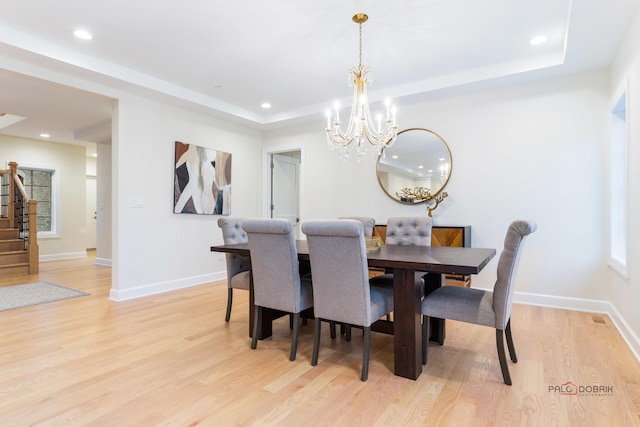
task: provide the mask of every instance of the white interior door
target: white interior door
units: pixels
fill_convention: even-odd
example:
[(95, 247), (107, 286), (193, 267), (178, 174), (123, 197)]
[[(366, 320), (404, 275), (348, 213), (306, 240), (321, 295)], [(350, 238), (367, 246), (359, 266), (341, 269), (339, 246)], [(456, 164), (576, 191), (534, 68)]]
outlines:
[(96, 229), (97, 217), (97, 194), (96, 177), (91, 176), (87, 176), (86, 181), (86, 249), (96, 249)]
[(271, 173), (271, 217), (286, 219), (290, 221), (294, 227), (296, 238), (299, 238), (299, 196), (300, 152), (290, 152), (292, 153), (272, 154)]

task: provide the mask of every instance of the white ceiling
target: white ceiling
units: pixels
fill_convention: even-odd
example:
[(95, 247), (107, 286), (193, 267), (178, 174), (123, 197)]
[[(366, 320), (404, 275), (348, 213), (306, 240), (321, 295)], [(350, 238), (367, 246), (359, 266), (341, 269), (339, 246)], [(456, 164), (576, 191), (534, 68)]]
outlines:
[[(112, 98), (103, 87), (151, 96), (260, 128), (270, 128), (300, 121), (317, 120), (321, 129), (325, 123), (324, 112), (337, 99), (349, 106), (352, 89), (348, 86), (348, 70), (358, 64), (358, 26), (350, 20), (357, 11), (369, 14), (369, 21), (363, 25), (363, 63), (371, 68), (374, 81), (368, 91), (372, 103), (390, 96), (398, 106), (398, 121), (402, 129), (402, 106), (431, 97), (608, 67), (639, 0), (541, 0), (531, 1), (495, 0), (409, 0), (394, 2), (387, 0), (325, 0), (317, 3), (297, 0), (191, 0), (184, 2), (161, 0), (67, 0), (44, 5), (41, 0), (0, 1), (0, 112), (27, 117), (18, 123), (0, 129), (0, 133), (33, 138), (46, 130), (56, 142), (108, 141)], [(77, 39), (71, 33), (76, 28), (88, 29), (95, 36), (90, 42)], [(538, 33), (548, 36), (547, 44), (531, 46), (528, 41)], [(259, 107), (264, 100), (273, 104), (269, 111)], [(87, 91), (94, 85), (100, 95)], [(70, 85), (89, 89), (70, 89)]]

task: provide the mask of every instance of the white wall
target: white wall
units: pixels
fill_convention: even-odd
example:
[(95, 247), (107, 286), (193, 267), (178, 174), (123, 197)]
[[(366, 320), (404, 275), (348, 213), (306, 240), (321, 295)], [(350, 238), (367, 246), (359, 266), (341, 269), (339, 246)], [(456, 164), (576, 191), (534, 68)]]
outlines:
[(84, 146), (65, 144), (0, 135), (0, 159), (3, 169), (8, 161), (15, 161), (20, 165), (38, 166), (55, 168), (58, 172), (57, 215), (57, 236), (38, 239), (40, 257), (42, 261), (57, 259), (82, 257), (86, 256), (86, 220), (85, 215), (86, 151)]
[[(446, 190), (450, 196), (434, 213), (435, 224), (471, 225), (473, 246), (501, 249), (507, 226), (513, 219), (528, 218), (537, 221), (538, 231), (528, 240), (515, 291), (528, 293), (530, 302), (538, 302), (534, 294), (545, 294), (547, 304), (558, 297), (603, 300), (607, 295), (606, 287), (607, 273), (605, 253), (606, 229), (604, 221), (605, 197), (603, 160), (607, 138), (608, 73), (601, 71), (571, 77), (516, 86), (400, 107), (398, 117), (400, 128), (422, 127), (436, 131), (447, 141), (452, 153), (452, 175)], [(326, 148), (323, 119), (319, 117), (316, 123), (265, 133), (265, 146), (301, 143), (306, 149), (306, 219), (368, 214), (383, 224), (389, 216), (427, 215), (424, 205), (408, 206), (393, 201), (379, 189), (375, 174), (375, 162), (368, 159), (340, 161), (337, 155)], [(490, 288), (495, 280), (496, 257), (474, 281), (474, 286)]]
[(628, 190), (629, 199), (628, 214), (628, 278), (623, 277), (618, 273), (611, 269), (608, 280), (611, 284), (611, 299), (621, 318), (622, 327), (630, 329), (634, 335), (627, 339), (635, 350), (636, 355), (640, 354), (640, 310), (638, 310), (638, 301), (640, 301), (640, 237), (640, 224), (637, 220), (640, 216), (640, 117), (638, 113), (640, 109), (640, 46), (637, 42), (640, 38), (640, 9), (638, 9), (614, 62), (611, 68), (611, 82), (612, 91), (608, 108), (612, 108), (623, 87), (628, 84), (627, 98), (629, 103), (627, 112), (628, 130), (629, 185)]
[[(259, 132), (140, 98), (122, 96), (114, 113), (112, 202), (114, 215), (113, 228), (113, 278), (112, 299), (120, 300), (225, 278), (225, 266), (223, 254), (210, 253), (209, 246), (223, 243), (217, 223), (218, 216), (179, 214), (173, 214), (174, 142), (180, 141), (232, 153), (232, 187), (231, 216), (258, 216), (261, 196), (261, 136)], [(129, 207), (133, 198), (143, 200), (144, 208)]]

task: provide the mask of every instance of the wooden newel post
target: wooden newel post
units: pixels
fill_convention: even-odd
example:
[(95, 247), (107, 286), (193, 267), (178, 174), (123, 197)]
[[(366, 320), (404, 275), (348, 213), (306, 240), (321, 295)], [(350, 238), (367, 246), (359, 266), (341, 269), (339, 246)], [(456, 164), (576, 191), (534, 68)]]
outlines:
[(16, 189), (14, 181), (14, 177), (17, 173), (17, 166), (18, 166), (16, 162), (9, 162), (9, 197), (8, 210), (7, 212), (10, 224), (10, 228), (16, 228), (15, 219), (15, 203)]
[(39, 249), (37, 237), (37, 200), (29, 200), (28, 205), (29, 229), (28, 252), (30, 274), (38, 273), (39, 269)]

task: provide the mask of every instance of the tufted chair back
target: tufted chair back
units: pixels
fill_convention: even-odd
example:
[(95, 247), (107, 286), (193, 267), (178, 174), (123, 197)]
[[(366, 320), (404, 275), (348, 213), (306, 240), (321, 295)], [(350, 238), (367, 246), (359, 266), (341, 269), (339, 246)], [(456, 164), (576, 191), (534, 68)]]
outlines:
[(418, 217), (392, 217), (388, 218), (387, 225), (386, 244), (395, 245), (431, 246), (432, 219), (426, 216), (420, 216)]
[(240, 218), (223, 217), (218, 219), (218, 226), (221, 228), (225, 245), (230, 244), (234, 244), (247, 243), (248, 239), (247, 234), (242, 227), (242, 219)]

